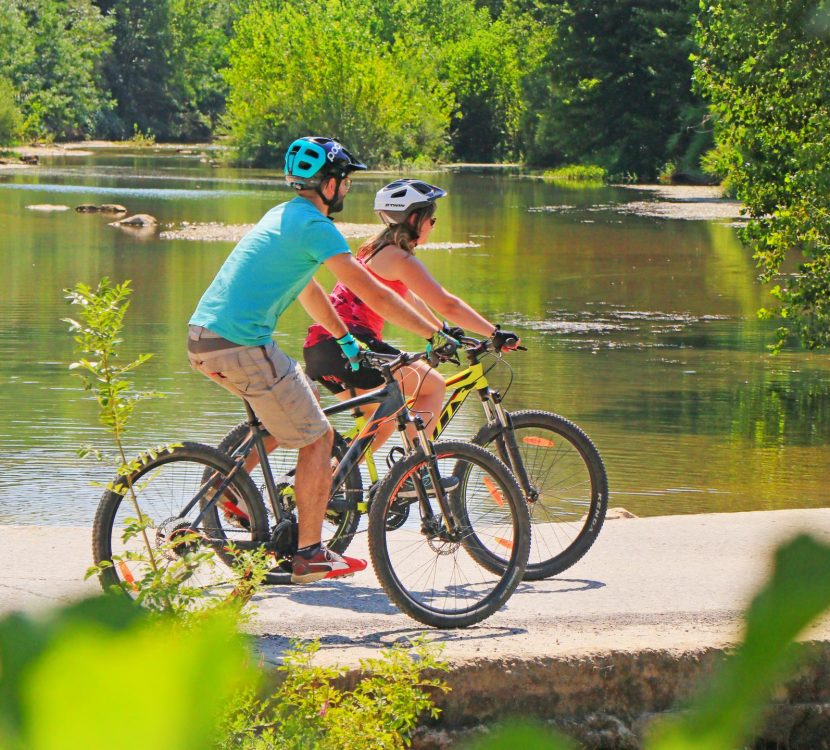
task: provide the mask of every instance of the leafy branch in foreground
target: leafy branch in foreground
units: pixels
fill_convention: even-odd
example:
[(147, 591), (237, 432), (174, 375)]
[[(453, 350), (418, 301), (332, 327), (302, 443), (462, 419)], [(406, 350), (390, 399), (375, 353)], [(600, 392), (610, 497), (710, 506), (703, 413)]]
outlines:
[[(119, 356), (125, 315), (129, 307), (130, 281), (115, 285), (105, 276), (94, 289), (84, 284), (65, 290), (67, 299), (79, 308), (79, 320), (67, 318), (81, 357), (69, 367), (80, 375), (86, 390), (94, 393), (98, 404), (100, 422), (113, 436), (119, 460), (115, 480), (106, 485), (107, 492), (129, 498), (134, 515), (123, 520), (120, 537), (125, 545), (132, 539), (139, 538), (144, 542), (134, 549), (101, 562), (87, 571), (87, 576), (98, 575), (105, 581), (107, 570), (116, 567), (124, 584), (117, 587), (149, 610), (179, 614), (203, 614), (213, 609), (227, 607), (239, 613), (258, 588), (271, 564), (264, 552), (240, 552), (229, 547), (225, 556), (231, 569), (224, 575), (211, 544), (205, 544), (198, 529), (177, 528), (174, 535), (162, 533), (151, 517), (142, 511), (136, 493), (155, 480), (155, 472), (143, 472), (160, 454), (172, 452), (176, 446), (166, 445), (151, 449), (132, 459), (127, 458), (124, 447), (125, 430), (138, 402), (164, 394), (136, 391), (129, 376), (153, 355), (142, 354), (132, 361), (122, 362)], [(205, 585), (206, 575), (214, 583), (212, 587)], [(93, 451), (86, 447), (80, 452), (87, 455)]]
[(320, 649), (319, 642), (302, 643), (297, 640), (285, 654), (283, 663), (278, 669), (282, 676), (281, 684), (271, 696), (262, 701), (252, 689), (226, 719), (223, 730), (224, 738), (218, 747), (239, 750), (279, 747), (283, 750), (369, 750), (396, 750), (409, 746), (409, 737), (424, 711), (436, 718), (440, 710), (434, 706), (432, 695), (435, 691), (447, 692), (447, 685), (436, 676), (426, 676), (447, 671), (448, 665), (440, 659), (439, 648), (422, 637), (409, 643), (398, 644), (382, 651), (379, 657), (360, 660), (362, 678), (352, 690), (344, 690), (336, 686), (347, 670), (339, 667), (315, 666), (314, 659)]
[(71, 318), (62, 319), (69, 325), (81, 356), (69, 369), (78, 371), (86, 390), (95, 394), (99, 408), (99, 422), (112, 433), (120, 460), (118, 475), (127, 478), (126, 490), (130, 495), (141, 530), (150, 564), (155, 572), (159, 569), (147, 532), (147, 522), (142, 513), (129, 479), (132, 472), (124, 450), (123, 439), (127, 424), (138, 402), (153, 397), (163, 397), (159, 393), (135, 392), (127, 375), (151, 358), (152, 354), (142, 354), (132, 361), (121, 365), (118, 355), (125, 315), (129, 307), (129, 297), (132, 292), (129, 281), (114, 285), (105, 276), (94, 290), (81, 282), (72, 289), (63, 290), (70, 303), (79, 307), (79, 321)]

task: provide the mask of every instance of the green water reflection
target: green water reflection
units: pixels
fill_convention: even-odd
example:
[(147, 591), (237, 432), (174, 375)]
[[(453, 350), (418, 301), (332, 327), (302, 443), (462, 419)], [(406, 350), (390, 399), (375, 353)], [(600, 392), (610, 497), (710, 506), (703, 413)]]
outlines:
[[(514, 408), (547, 408), (573, 418), (594, 438), (606, 461), (614, 504), (640, 515), (822, 506), (830, 501), (825, 479), (830, 461), (830, 358), (821, 354), (787, 353), (773, 359), (764, 352), (770, 333), (753, 316), (765, 300), (748, 253), (739, 245), (733, 228), (717, 223), (644, 218), (617, 212), (615, 205), (644, 197), (626, 189), (568, 191), (525, 176), (495, 172), (423, 174), (448, 189), (432, 241), (472, 246), (423, 250), (422, 257), (439, 279), (494, 319), (519, 328), (530, 350), (510, 357), (514, 372), (507, 402)], [(167, 392), (168, 397), (144, 407), (129, 438), (132, 449), (184, 438), (215, 442), (243, 414), (239, 404), (208, 381), (188, 371), (182, 336), (194, 304), (233, 245), (135, 236), (107, 225), (107, 218), (94, 214), (34, 212), (26, 205), (121, 202), (135, 213), (151, 213), (163, 223), (198, 222), (253, 223), (272, 204), (288, 196), (274, 173), (211, 168), (194, 155), (100, 151), (89, 157), (63, 157), (36, 169), (0, 173), (0, 222), (3, 264), (0, 287), (0, 522), (89, 523), (99, 494), (88, 482), (109, 479), (108, 468), (76, 459), (74, 450), (82, 442), (106, 446), (106, 437), (96, 423), (94, 407), (65, 368), (74, 355), (62, 318), (70, 313), (60, 289), (99, 278), (132, 279), (135, 293), (126, 334), (129, 352), (154, 351), (155, 357), (140, 373), (140, 385)], [(357, 179), (341, 220), (370, 224), (372, 195), (391, 176), (372, 173)], [(297, 305), (284, 316), (278, 335), (279, 344), (296, 357), (308, 320)], [(462, 410), (452, 432), (469, 435), (481, 418), (473, 402)], [(391, 330), (391, 340), (417, 347), (418, 339)], [(506, 387), (511, 374), (503, 367), (494, 379)]]

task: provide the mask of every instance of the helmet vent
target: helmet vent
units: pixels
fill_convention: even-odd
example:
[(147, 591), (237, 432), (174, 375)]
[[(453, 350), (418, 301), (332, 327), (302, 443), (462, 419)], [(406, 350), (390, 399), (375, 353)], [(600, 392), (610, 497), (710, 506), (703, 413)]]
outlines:
[(404, 188), (403, 190), (399, 190), (393, 193), (392, 193), (390, 197), (395, 198), (401, 198), (406, 195), (406, 191)]

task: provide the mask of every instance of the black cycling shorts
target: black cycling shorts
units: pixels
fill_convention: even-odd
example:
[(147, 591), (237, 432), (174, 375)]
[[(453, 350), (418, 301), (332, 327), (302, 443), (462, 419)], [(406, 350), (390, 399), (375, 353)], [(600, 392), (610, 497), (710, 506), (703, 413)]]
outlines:
[[(379, 371), (361, 362), (359, 370), (353, 371), (341, 348), (334, 339), (330, 338), (321, 341), (314, 345), (303, 350), (306, 374), (310, 378), (320, 383), (332, 393), (337, 394), (352, 388), (363, 389), (372, 389), (383, 385), (384, 381)], [(401, 351), (363, 331), (350, 331), (354, 337), (367, 345), (369, 349), (381, 353), (398, 355)]]

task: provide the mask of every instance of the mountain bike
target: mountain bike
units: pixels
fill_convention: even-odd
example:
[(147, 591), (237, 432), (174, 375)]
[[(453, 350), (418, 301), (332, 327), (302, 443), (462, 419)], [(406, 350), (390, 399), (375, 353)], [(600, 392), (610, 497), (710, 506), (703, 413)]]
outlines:
[[(371, 446), (380, 423), (394, 418), (406, 449), (374, 491), (368, 526), (368, 548), (378, 580), (393, 602), (408, 615), (426, 625), (445, 628), (464, 627), (484, 620), (505, 603), (523, 577), (530, 546), (530, 522), (527, 506), (511, 471), (496, 457), (479, 446), (457, 441), (432, 442), (420, 418), (411, 416), (394, 373), (427, 353), (391, 355), (363, 352), (363, 358), (382, 372), (385, 386), (329, 408), (331, 414), (378, 403), (377, 411), (346, 448), (338, 440), (329, 505), (330, 518), (339, 534), (335, 541), (351, 540), (358, 520), (350, 499), (362, 495), (358, 463)], [(101, 499), (94, 522), (93, 544), (95, 563), (111, 563), (100, 574), (105, 589), (115, 584), (131, 595), (147, 567), (134, 526), (134, 512), (126, 494), (127, 483), (135, 490), (142, 513), (153, 520), (149, 531), (161, 565), (176, 565), (181, 556), (211, 549), (222, 563), (231, 564), (235, 550), (267, 549), (276, 563), (267, 578), (270, 583), (287, 582), (298, 538), (293, 488), (286, 477), (273, 475), (262, 441), (267, 433), (247, 403), (246, 438), (232, 456), (209, 446), (189, 442), (143, 458), (129, 477), (119, 477)], [(270, 506), (267, 511), (260, 491), (243, 468), (246, 457), (256, 450)], [(231, 584), (211, 570), (193, 584), (219, 588)], [(463, 485), (445, 481), (459, 466), (464, 467)], [(505, 562), (497, 568), (483, 563), (494, 555)], [(418, 437), (411, 440), (405, 429), (414, 422)]]
[[(536, 410), (506, 411), (502, 403), (504, 397), (488, 383), (487, 374), (495, 365), (507, 364), (489, 338), (484, 340), (461, 336), (469, 366), (444, 380), (450, 392), (431, 437), (437, 439), (472, 392), (476, 393), (484, 410), (485, 422), (472, 439), (473, 443), (496, 453), (514, 474), (528, 506), (533, 530), (530, 556), (524, 576), (525, 580), (540, 580), (560, 573), (572, 566), (586, 554), (598, 537), (606, 515), (608, 500), (607, 476), (601, 456), (588, 435), (572, 422), (553, 412)], [(357, 529), (361, 514), (369, 513), (371, 494), (363, 491), (363, 481), (356, 470), (346, 489), (328, 509), (326, 537), (330, 546), (339, 552), (345, 551)], [(339, 458), (367, 421), (358, 409), (352, 409), (356, 426), (340, 435), (336, 433), (333, 457)], [(244, 421), (231, 430), (220, 443), (219, 450), (232, 454), (246, 439), (249, 429)], [(292, 483), (296, 452), (278, 450), (271, 457), (288, 484)], [(370, 488), (377, 485), (379, 474), (374, 454), (369, 450), (364, 458)], [(495, 568), (506, 564), (490, 547), (483, 547), (480, 563)], [(459, 464), (452, 474), (464, 480), (465, 464)], [(327, 415), (344, 412), (342, 405), (323, 409)], [(386, 463), (391, 465), (399, 446), (391, 449)]]

